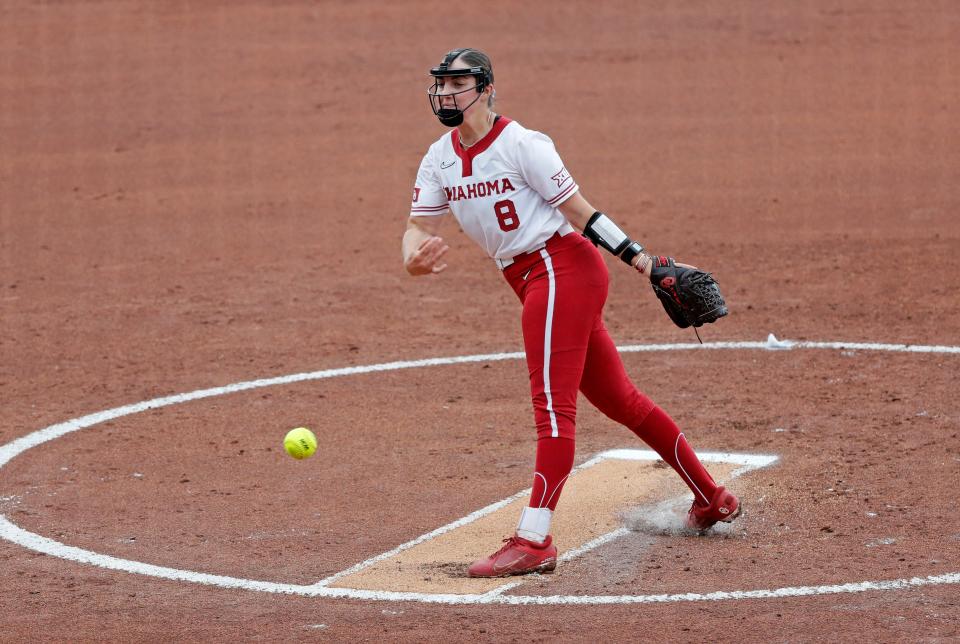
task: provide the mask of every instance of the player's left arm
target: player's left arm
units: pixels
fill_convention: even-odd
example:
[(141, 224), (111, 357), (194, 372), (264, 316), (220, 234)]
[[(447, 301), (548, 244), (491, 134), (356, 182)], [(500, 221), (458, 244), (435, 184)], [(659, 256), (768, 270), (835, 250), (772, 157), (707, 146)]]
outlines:
[(531, 131), (517, 142), (517, 164), (525, 180), (547, 203), (559, 209), (572, 225), (583, 232), (593, 243), (604, 248), (640, 272), (648, 275), (652, 261), (645, 253), (642, 245), (632, 240), (606, 215), (592, 207), (580, 194), (579, 187), (564, 165), (551, 139), (543, 133)]
[(655, 292), (671, 320), (681, 328), (711, 323), (728, 314), (728, 308), (715, 279), (710, 274), (689, 265), (676, 263), (673, 258), (661, 256), (654, 258), (648, 256), (642, 245), (630, 239), (622, 229), (605, 214), (596, 210), (577, 192), (557, 207), (574, 227), (581, 230), (594, 243), (602, 247), (648, 276)]
[(593, 242), (600, 245), (650, 278), (653, 260), (639, 243), (632, 240), (605, 214), (596, 210), (578, 191), (556, 207), (573, 226), (584, 233)]

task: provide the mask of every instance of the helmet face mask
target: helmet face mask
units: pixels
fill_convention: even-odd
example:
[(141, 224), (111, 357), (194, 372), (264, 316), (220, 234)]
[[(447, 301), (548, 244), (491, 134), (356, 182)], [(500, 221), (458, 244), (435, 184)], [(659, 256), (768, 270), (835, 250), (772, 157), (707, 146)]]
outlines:
[[(427, 92), (432, 111), (445, 126), (456, 127), (463, 122), (464, 112), (480, 98), (488, 84), (492, 81), (492, 74), (482, 67), (474, 67), (452, 70), (448, 68), (458, 57), (470, 49), (458, 49), (450, 52), (440, 65), (431, 69), (430, 74), (434, 79), (433, 85), (428, 88)], [(445, 78), (459, 77), (470, 76), (476, 78), (476, 85), (456, 92), (441, 93), (441, 80)], [(458, 96), (468, 94), (475, 90), (478, 96), (461, 108)], [(442, 100), (449, 97), (453, 99), (454, 107), (443, 107)]]

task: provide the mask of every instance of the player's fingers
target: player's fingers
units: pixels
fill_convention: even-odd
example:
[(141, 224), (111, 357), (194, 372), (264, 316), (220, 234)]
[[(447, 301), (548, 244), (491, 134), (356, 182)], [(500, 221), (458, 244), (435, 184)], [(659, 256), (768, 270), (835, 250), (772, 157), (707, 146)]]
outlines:
[(432, 265), (436, 262), (449, 250), (449, 246), (445, 245), (434, 245), (424, 250), (423, 255), (424, 261)]
[(411, 260), (411, 265), (425, 272), (439, 272), (445, 269), (445, 265), (437, 271), (437, 263), (441, 256), (449, 250), (449, 246), (443, 243), (441, 238), (437, 237), (431, 237), (423, 242), (413, 256)]
[(432, 270), (433, 273), (435, 274), (443, 272), (448, 266), (446, 263), (442, 263), (444, 264), (439, 264), (434, 266)]
[(442, 237), (435, 236), (431, 236), (426, 239), (419, 245), (418, 250), (424, 251), (443, 243)]

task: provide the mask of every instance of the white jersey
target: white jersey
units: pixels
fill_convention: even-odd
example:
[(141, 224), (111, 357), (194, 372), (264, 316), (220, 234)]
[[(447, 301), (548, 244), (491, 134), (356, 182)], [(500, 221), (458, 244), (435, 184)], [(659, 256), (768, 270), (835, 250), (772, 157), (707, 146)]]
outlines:
[(410, 216), (437, 216), (451, 210), (464, 232), (496, 259), (508, 259), (537, 248), (557, 232), (571, 232), (572, 228), (557, 207), (580, 189), (566, 170), (550, 138), (501, 116), (497, 118), (491, 131), (470, 148), (462, 148), (456, 128), (432, 144), (421, 162), (414, 190)]

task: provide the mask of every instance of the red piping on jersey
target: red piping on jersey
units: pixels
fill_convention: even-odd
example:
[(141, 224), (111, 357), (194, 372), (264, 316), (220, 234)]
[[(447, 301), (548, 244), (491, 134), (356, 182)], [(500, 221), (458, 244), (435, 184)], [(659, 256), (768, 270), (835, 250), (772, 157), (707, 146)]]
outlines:
[(571, 183), (573, 184), (567, 187), (567, 188), (547, 202), (548, 204), (553, 205), (557, 204), (562, 198), (568, 194), (573, 190), (578, 187), (576, 183)]
[(451, 133), (451, 139), (454, 152), (462, 160), (462, 177), (467, 177), (472, 176), (472, 162), (475, 157), (487, 149), (496, 139), (503, 130), (511, 121), (507, 118), (502, 116), (498, 116), (489, 132), (475, 144), (465, 149), (460, 145), (459, 131), (455, 128)]
[(424, 206), (412, 207), (410, 212), (417, 213), (440, 213), (444, 212), (448, 209), (449, 205), (445, 203), (445, 204), (437, 206), (430, 206), (432, 207)]

